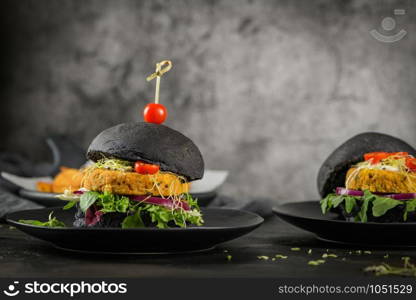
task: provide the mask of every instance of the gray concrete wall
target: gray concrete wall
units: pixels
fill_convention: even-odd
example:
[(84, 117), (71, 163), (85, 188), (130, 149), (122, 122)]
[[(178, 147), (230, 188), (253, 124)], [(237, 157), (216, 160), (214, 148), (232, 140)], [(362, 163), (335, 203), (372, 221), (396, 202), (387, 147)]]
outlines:
[[(23, 1), (2, 1), (2, 31), (3, 35), (1, 101), (2, 149), (15, 150), (37, 159), (45, 159), (47, 154), (42, 139), (49, 134), (66, 134), (76, 139), (85, 147), (100, 130), (121, 122), (141, 120), (142, 107), (153, 99), (154, 83), (147, 83), (145, 77), (153, 71), (155, 62), (166, 58), (173, 60), (174, 68), (162, 80), (161, 101), (169, 108), (169, 118), (166, 124), (181, 131), (193, 139), (203, 152), (208, 168), (227, 169), (232, 173), (222, 192), (231, 195), (271, 196), (278, 201), (317, 198), (315, 179), (320, 164), (334, 148), (352, 135), (369, 130), (393, 134), (416, 146), (416, 126), (415, 80), (416, 44), (415, 5), (410, 1), (241, 1), (237, 0), (211, 1), (123, 1)], [(384, 43), (376, 40), (368, 33), (372, 28), (390, 36), (404, 28), (408, 34), (396, 43)], [(389, 15), (397, 21), (396, 28), (388, 32), (381, 27), (381, 21)], [(394, 8), (406, 9), (405, 16), (393, 16)]]

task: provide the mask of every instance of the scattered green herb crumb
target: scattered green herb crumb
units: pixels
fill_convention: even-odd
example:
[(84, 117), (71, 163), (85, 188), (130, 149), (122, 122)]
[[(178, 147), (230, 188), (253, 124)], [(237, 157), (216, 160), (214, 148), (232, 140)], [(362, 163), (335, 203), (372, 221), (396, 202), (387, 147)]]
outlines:
[(385, 275), (395, 275), (412, 277), (416, 277), (416, 267), (414, 264), (410, 263), (410, 258), (408, 257), (401, 257), (404, 262), (404, 263), (403, 267), (395, 267), (388, 265), (390, 264), (383, 263), (379, 265), (371, 266), (368, 267), (363, 270), (366, 272), (374, 272), (376, 276)]
[(289, 250), (293, 251), (300, 251), (301, 249), (297, 247), (294, 247)]
[(308, 265), (317, 266), (321, 264), (325, 263), (325, 260), (317, 260), (313, 261), (314, 260), (310, 261), (309, 260)]
[(232, 255), (228, 255), (226, 256), (227, 260), (227, 261), (231, 261), (232, 259)]
[(389, 254), (386, 254), (382, 257), (386, 259), (389, 258)]
[(365, 251), (362, 253), (367, 254), (372, 254), (372, 252), (370, 251)]
[(258, 259), (263, 260), (268, 260), (269, 258), (270, 257), (266, 256), (262, 255), (264, 256), (257, 256)]
[(273, 261), (275, 261), (277, 259), (273, 257), (272, 260)]
[(276, 253), (275, 258), (286, 259), (289, 257), (284, 255), (278, 254), (277, 255)]
[(352, 253), (352, 251), (349, 251), (348, 254), (351, 255)]
[(362, 250), (356, 250), (355, 253), (359, 255), (363, 254), (362, 253)]
[(336, 254), (328, 253), (324, 253), (322, 256), (322, 258), (337, 258), (338, 256)]
[(309, 249), (307, 252), (307, 254), (312, 254), (312, 249)]
[(9, 226), (9, 230), (15, 230), (16, 228), (17, 227), (11, 226)]

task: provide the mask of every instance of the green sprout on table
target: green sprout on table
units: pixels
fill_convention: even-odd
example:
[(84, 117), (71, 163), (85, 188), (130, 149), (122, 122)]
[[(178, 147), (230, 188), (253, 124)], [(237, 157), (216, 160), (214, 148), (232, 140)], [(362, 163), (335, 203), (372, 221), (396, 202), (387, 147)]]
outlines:
[(260, 260), (269, 260), (269, 257), (264, 255), (260, 255), (262, 256), (258, 256), (256, 257)]
[(325, 263), (325, 260), (318, 259), (320, 260), (316, 260), (312, 261), (314, 260), (308, 262), (308, 265), (317, 266), (321, 264)]
[(381, 265), (370, 266), (364, 269), (365, 272), (374, 272), (376, 276), (389, 275), (395, 275), (411, 277), (416, 277), (416, 267), (414, 264), (410, 263), (410, 257), (402, 257), (403, 262), (403, 267), (395, 267), (385, 263), (379, 264)]
[(328, 253), (324, 253), (322, 256), (322, 258), (337, 258), (338, 256), (336, 254)]

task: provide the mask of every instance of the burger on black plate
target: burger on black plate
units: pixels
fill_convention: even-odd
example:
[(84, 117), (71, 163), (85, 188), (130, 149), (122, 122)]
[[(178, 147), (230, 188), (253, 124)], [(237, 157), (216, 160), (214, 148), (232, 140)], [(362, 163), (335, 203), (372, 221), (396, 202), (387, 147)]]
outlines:
[(401, 140), (384, 134), (374, 133), (365, 133), (352, 138), (335, 150), (322, 166), (318, 178), (318, 187), (323, 197), (321, 201), (321, 208), (324, 215), (329, 211), (337, 212), (346, 221), (366, 222), (407, 222), (416, 221), (416, 165), (415, 150), (409, 145)]
[(95, 162), (83, 171), (82, 188), (74, 192), (67, 191), (58, 197), (71, 201), (65, 206), (66, 210), (76, 205), (74, 227), (113, 227), (130, 228), (153, 227), (163, 228), (174, 227), (185, 227), (189, 225), (199, 226), (203, 224), (202, 215), (196, 200), (189, 194), (190, 182), (202, 178), (204, 171), (204, 164), (202, 156), (196, 145), (187, 137), (175, 130), (163, 125), (143, 122), (121, 124), (103, 131), (93, 140), (87, 152), (87, 158)]

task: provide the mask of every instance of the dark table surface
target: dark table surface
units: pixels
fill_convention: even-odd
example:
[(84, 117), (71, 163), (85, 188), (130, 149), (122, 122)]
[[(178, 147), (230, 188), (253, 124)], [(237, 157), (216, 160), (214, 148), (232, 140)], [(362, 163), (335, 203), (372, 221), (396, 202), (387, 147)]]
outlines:
[[(80, 254), (54, 249), (50, 244), (31, 237), (6, 224), (1, 224), (0, 231), (0, 266), (3, 276), (12, 277), (108, 277), (116, 278), (129, 277), (153, 278), (158, 277), (194, 278), (265, 277), (275, 278), (286, 277), (320, 278), (325, 277), (347, 277), (352, 278), (375, 276), (362, 272), (363, 268), (370, 265), (378, 264), (384, 261), (397, 266), (402, 265), (401, 257), (414, 255), (415, 251), (411, 249), (374, 249), (340, 246), (316, 240), (313, 235), (282, 222), (277, 217), (272, 217), (258, 229), (248, 235), (221, 245), (209, 252), (195, 254), (167, 255), (110, 255)], [(308, 261), (320, 259), (323, 253), (335, 253), (338, 258), (327, 258), (324, 264), (317, 266), (308, 265)], [(276, 254), (286, 255), (288, 259), (271, 259)], [(261, 260), (257, 256), (268, 256), (269, 260)], [(293, 252), (293, 246), (301, 249)], [(232, 255), (231, 260), (226, 259), (228, 255)], [(372, 254), (363, 252), (368, 249)], [(312, 248), (312, 254), (306, 253)], [(388, 252), (389, 258), (383, 258)]]

